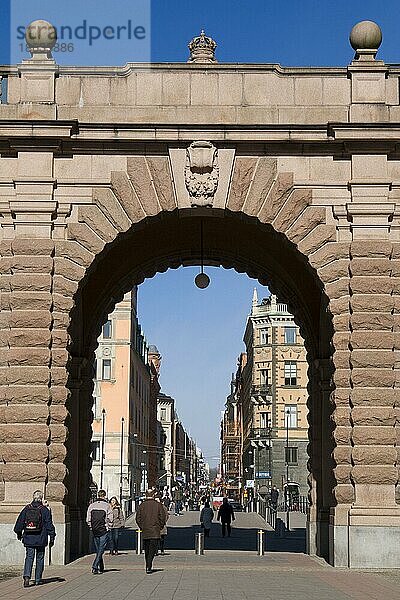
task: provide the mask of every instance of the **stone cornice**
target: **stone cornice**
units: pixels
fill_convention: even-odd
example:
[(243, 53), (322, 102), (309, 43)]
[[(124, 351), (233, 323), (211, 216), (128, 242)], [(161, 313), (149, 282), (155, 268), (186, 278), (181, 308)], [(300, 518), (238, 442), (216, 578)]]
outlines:
[[(351, 63), (344, 66), (317, 66), (313, 67), (297, 66), (283, 66), (278, 63), (211, 63), (207, 64), (166, 62), (164, 63), (128, 63), (118, 66), (92, 66), (54, 65), (55, 72), (60, 75), (71, 75), (84, 76), (88, 75), (125, 76), (133, 72), (146, 71), (204, 71), (225, 72), (253, 72), (276, 73), (284, 75), (306, 75), (319, 76), (328, 74), (346, 76), (349, 70), (355, 66)], [(21, 65), (0, 65), (0, 75), (19, 75)], [(400, 64), (384, 64), (384, 69), (394, 75), (400, 74)], [(368, 70), (377, 70), (377, 66), (382, 69), (381, 65), (368, 66)], [(361, 69), (357, 64), (357, 70)]]
[[(277, 63), (188, 63), (129, 63), (119, 66), (67, 66), (55, 64), (53, 67), (56, 73), (60, 76), (68, 75), (85, 76), (91, 75), (114, 76), (126, 76), (134, 72), (153, 71), (165, 71), (169, 72), (178, 71), (198, 72), (211, 70), (215, 72), (226, 72), (230, 73), (235, 72), (252, 73), (252, 72), (275, 73), (286, 75), (293, 75), (297, 76), (302, 74), (307, 75), (336, 75), (347, 76), (347, 66), (343, 67), (284, 67)], [(22, 65), (18, 64), (16, 65), (0, 65), (0, 75), (19, 75)], [(391, 68), (387, 65), (387, 69)]]
[(16, 152), (37, 150), (53, 152), (58, 155), (67, 155), (75, 152), (90, 151), (95, 153), (104, 151), (129, 153), (150, 152), (157, 146), (157, 152), (161, 147), (186, 145), (196, 139), (206, 139), (223, 146), (230, 147), (236, 146), (239, 153), (242, 146), (246, 154), (260, 154), (278, 155), (284, 152), (292, 154), (308, 154), (339, 155), (343, 158), (347, 158), (352, 154), (390, 154), (392, 159), (400, 153), (400, 123), (338, 123), (316, 124), (256, 124), (252, 125), (194, 124), (181, 125), (171, 124), (89, 123), (74, 120), (20, 120), (0, 119), (0, 154), (11, 155)]

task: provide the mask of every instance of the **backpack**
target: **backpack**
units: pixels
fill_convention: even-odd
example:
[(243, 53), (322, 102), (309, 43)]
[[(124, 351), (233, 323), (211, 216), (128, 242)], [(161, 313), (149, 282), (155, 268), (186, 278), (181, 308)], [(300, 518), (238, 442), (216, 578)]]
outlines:
[(40, 506), (27, 505), (25, 513), (25, 520), (24, 527), (25, 533), (32, 534), (40, 534), (43, 527), (42, 512)]

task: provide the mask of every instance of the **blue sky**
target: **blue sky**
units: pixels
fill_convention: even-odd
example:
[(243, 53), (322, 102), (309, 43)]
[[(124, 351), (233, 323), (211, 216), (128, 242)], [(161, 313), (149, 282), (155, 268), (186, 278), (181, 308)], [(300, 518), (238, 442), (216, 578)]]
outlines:
[(214, 465), (219, 454), (219, 421), (230, 386), (231, 373), (236, 371), (237, 358), (244, 347), (242, 340), (248, 314), (250, 310), (254, 286), (257, 286), (260, 298), (269, 294), (267, 289), (245, 275), (221, 268), (204, 267), (211, 280), (210, 286), (203, 291), (194, 286), (194, 278), (200, 269), (192, 266), (175, 270), (170, 270), (144, 282), (138, 289), (138, 306), (139, 318), (148, 342), (156, 345), (162, 355), (161, 380), (163, 391), (176, 398), (178, 413), (186, 428), (197, 441), (209, 461)]
[[(383, 30), (383, 42), (377, 57), (392, 63), (400, 62), (399, 34), (400, 2), (396, 0), (267, 0), (240, 1), (230, 0), (153, 0), (150, 7), (149, 0), (44, 0), (0, 0), (0, 64), (10, 62), (10, 43), (16, 44), (16, 24), (25, 24), (36, 18), (45, 18), (65, 24), (79, 24), (84, 19), (96, 26), (117, 25), (131, 19), (133, 24), (145, 25), (146, 40), (104, 40), (91, 44), (80, 42), (73, 52), (56, 52), (55, 57), (60, 64), (122, 64), (150, 59), (154, 62), (185, 62), (188, 57), (187, 42), (203, 28), (218, 42), (216, 55), (220, 62), (253, 62), (279, 63), (284, 66), (347, 66), (354, 54), (348, 40), (351, 27), (360, 20), (375, 20)], [(245, 276), (221, 269), (208, 269), (213, 280), (209, 289), (201, 291), (193, 286), (194, 269), (188, 268), (161, 274), (143, 284), (139, 290), (139, 315), (148, 340), (158, 346), (163, 356), (161, 380), (165, 391), (177, 399), (179, 413), (187, 427), (210, 459), (219, 455), (219, 419), (229, 387), (231, 373), (235, 370), (237, 356), (243, 349), (242, 338), (254, 283)], [(264, 293), (259, 285), (260, 298)]]
[(18, 47), (16, 26), (26, 24), (37, 17), (47, 19), (58, 25), (78, 25), (85, 19), (94, 26), (116, 26), (131, 20), (132, 25), (142, 25), (147, 29), (144, 40), (102, 39), (92, 45), (75, 39), (74, 52), (58, 52), (54, 54), (59, 64), (124, 64), (129, 61), (186, 61), (188, 56), (187, 42), (203, 28), (218, 42), (217, 57), (222, 62), (278, 62), (284, 65), (346, 65), (351, 59), (353, 52), (347, 40), (352, 26), (362, 19), (376, 20), (382, 27), (384, 36), (380, 57), (389, 62), (399, 62), (398, 44), (399, 2), (394, 0), (351, 0), (254, 0), (250, 2), (242, 0), (115, 0), (68, 0), (0, 0), (0, 63), (10, 62), (10, 42), (13, 49), (13, 59), (23, 57)]

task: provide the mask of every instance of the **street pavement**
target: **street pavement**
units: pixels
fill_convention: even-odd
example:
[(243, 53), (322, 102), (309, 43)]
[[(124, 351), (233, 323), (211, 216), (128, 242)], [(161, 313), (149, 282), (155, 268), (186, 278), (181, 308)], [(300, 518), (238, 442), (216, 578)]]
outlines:
[[(69, 565), (61, 567), (53, 566), (45, 568), (45, 585), (22, 589), (22, 577), (0, 582), (0, 600), (16, 600), (22, 598), (50, 600), (134, 600), (332, 600), (400, 600), (397, 574), (392, 572), (393, 580), (380, 573), (369, 573), (332, 568), (320, 559), (306, 555), (301, 551), (285, 552), (285, 539), (276, 537), (259, 515), (238, 513), (231, 538), (222, 538), (219, 524), (214, 524), (203, 557), (194, 554), (194, 533), (200, 530), (198, 523), (199, 512), (188, 512), (179, 517), (171, 516), (168, 523), (168, 533), (165, 556), (156, 557), (154, 564), (155, 572), (145, 575), (143, 557), (135, 553), (135, 524), (132, 518), (123, 533), (120, 554), (116, 556), (105, 555), (105, 574), (91, 575), (92, 556), (86, 556)], [(266, 542), (267, 552), (263, 557), (256, 554), (256, 533), (259, 528), (269, 529)], [(299, 517), (292, 533), (300, 548), (302, 539), (301, 522)]]

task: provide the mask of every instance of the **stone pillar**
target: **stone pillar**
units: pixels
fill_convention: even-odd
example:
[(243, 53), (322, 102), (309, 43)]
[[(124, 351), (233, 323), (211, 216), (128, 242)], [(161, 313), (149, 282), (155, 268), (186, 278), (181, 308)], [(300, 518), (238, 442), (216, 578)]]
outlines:
[[(325, 464), (325, 495), (331, 494), (328, 503), (328, 497), (325, 507), (330, 507), (329, 524), (329, 563), (337, 565), (347, 564), (347, 529), (341, 528), (347, 525), (347, 516), (349, 507), (354, 498), (354, 488), (350, 477), (351, 467), (351, 433), (350, 410), (350, 349), (349, 345), (350, 333), (350, 290), (349, 286), (350, 274), (350, 242), (346, 240), (349, 233), (341, 230), (341, 241), (330, 245), (330, 251), (326, 252), (325, 263), (319, 268), (319, 275), (325, 283), (325, 289), (329, 299), (329, 311), (332, 315), (333, 335), (331, 345), (332, 354), (330, 367), (333, 374), (331, 385), (325, 384), (325, 390), (329, 397), (326, 407), (321, 426), (327, 428), (330, 422), (330, 431), (326, 432), (325, 446), (327, 450), (331, 438), (331, 456), (333, 464)], [(329, 374), (327, 365), (325, 369), (326, 374), (325, 381)]]
[[(18, 564), (22, 551), (21, 545), (10, 539), (10, 527), (23, 505), (30, 501), (34, 490), (39, 489), (46, 491), (53, 476), (50, 449), (54, 439), (54, 416), (51, 404), (50, 389), (53, 373), (51, 353), (53, 320), (52, 303), (53, 241), (45, 239), (17, 238), (11, 241), (3, 240), (1, 262), (1, 300), (2, 304), (1, 317), (1, 360), (0, 375), (1, 421), (0, 428), (2, 459), (2, 477), (4, 484), (1, 511), (0, 531), (4, 530), (7, 543), (2, 545), (0, 561), (9, 564), (14, 556)], [(61, 519), (62, 507), (54, 504), (53, 511), (55, 518)]]
[(351, 477), (355, 487), (355, 500), (349, 512), (349, 566), (354, 567), (377, 566), (377, 556), (385, 567), (399, 567), (399, 561), (397, 549), (400, 537), (400, 507), (395, 505), (395, 487), (398, 477), (396, 464), (395, 431), (395, 360), (393, 328), (396, 317), (393, 313), (393, 301), (391, 276), (392, 268), (392, 246), (389, 242), (359, 241), (351, 243), (351, 321), (352, 331), (350, 339), (351, 353), (351, 382), (352, 462)]
[(332, 366), (329, 359), (318, 359), (309, 365), (309, 383), (308, 387), (310, 400), (309, 425), (310, 454), (309, 479), (311, 504), (309, 518), (307, 522), (307, 553), (324, 557), (327, 561), (329, 557), (329, 519), (330, 509), (332, 505), (334, 481), (332, 479), (332, 459), (331, 424), (330, 417), (332, 410), (332, 405), (330, 399)]

